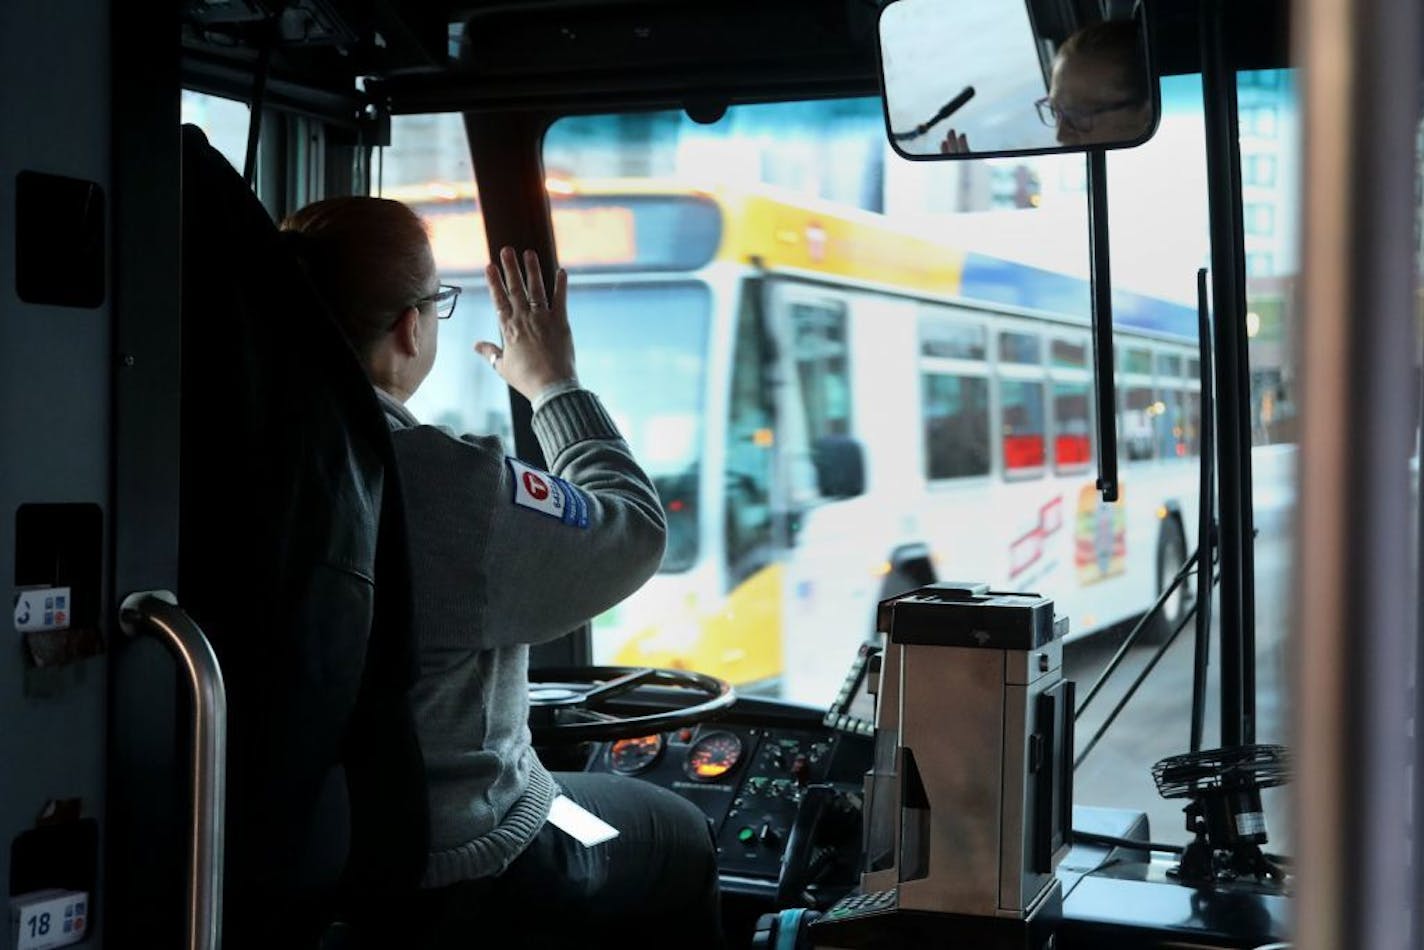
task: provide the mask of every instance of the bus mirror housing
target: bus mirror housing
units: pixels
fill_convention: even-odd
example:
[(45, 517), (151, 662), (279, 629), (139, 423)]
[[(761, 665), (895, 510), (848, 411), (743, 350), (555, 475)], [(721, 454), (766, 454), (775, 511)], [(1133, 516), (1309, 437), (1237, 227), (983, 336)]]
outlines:
[(1153, 135), (1160, 115), (1160, 96), (1151, 55), (1143, 3), (1106, 5), (1109, 10), (1133, 8), (1110, 20), (1080, 12), (1089, 5), (1056, 3), (1049, 0), (892, 0), (879, 12), (878, 31), (882, 98), (889, 142), (900, 156), (916, 161), (1089, 151), (1140, 145)]
[(865, 478), (864, 449), (857, 440), (848, 436), (833, 435), (818, 438), (813, 446), (812, 457), (816, 474), (818, 491), (822, 497), (840, 499), (856, 497), (865, 492)]

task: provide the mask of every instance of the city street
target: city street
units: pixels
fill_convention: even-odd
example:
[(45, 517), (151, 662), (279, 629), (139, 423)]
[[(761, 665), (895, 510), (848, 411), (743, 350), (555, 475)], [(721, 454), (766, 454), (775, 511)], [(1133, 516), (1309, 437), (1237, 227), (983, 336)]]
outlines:
[[(1146, 810), (1154, 840), (1181, 843), (1188, 839), (1181, 810), (1185, 800), (1164, 800), (1157, 794), (1150, 767), (1162, 758), (1189, 751), (1194, 628), (1190, 623), (1075, 774), (1074, 803)], [(1288, 602), (1291, 564), (1284, 515), (1261, 520), (1256, 546), (1257, 742), (1286, 744), (1291, 709), (1287, 698), (1289, 649), (1285, 612)], [(1076, 725), (1079, 750), (1086, 744), (1157, 649), (1139, 644), (1131, 652)], [(1065, 675), (1077, 682), (1080, 702), (1110, 659), (1120, 640), (1109, 642), (1074, 642), (1065, 660)], [(1214, 622), (1205, 717), (1204, 748), (1219, 746), (1220, 702), (1219, 623)], [(1287, 791), (1281, 788), (1264, 794), (1270, 852), (1290, 853), (1290, 837)], [(1219, 609), (1214, 609), (1214, 620), (1219, 622)]]

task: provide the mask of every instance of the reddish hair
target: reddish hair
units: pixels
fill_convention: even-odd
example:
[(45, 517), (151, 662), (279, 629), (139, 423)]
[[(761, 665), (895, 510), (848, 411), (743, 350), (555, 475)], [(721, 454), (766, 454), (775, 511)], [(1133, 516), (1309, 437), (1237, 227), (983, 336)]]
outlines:
[(1108, 20), (1087, 26), (1068, 37), (1059, 48), (1058, 57), (1065, 58), (1075, 55), (1093, 58), (1116, 68), (1120, 90), (1139, 103), (1146, 104), (1152, 95), (1139, 25), (1133, 20)]
[(427, 282), (434, 265), (424, 222), (410, 208), (395, 200), (361, 196), (345, 196), (313, 202), (286, 218), (279, 226), (361, 358), (366, 359), (402, 310), (428, 292)]

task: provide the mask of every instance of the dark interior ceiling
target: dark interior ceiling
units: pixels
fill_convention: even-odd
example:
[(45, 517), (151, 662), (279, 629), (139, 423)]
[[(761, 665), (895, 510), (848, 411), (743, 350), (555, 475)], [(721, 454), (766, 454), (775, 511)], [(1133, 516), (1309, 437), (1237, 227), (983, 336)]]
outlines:
[[(723, 0), (718, 4), (681, 0), (281, 0), (187, 0), (183, 31), (185, 84), (206, 91), (248, 99), (266, 52), (267, 104), (351, 122), (372, 99), (395, 113), (523, 108), (562, 110), (683, 106), (715, 113), (724, 104), (798, 96), (872, 94), (877, 90), (875, 29), (880, 0)], [(1236, 60), (1244, 66), (1284, 65), (1286, 58), (1286, 0), (1236, 0), (1222, 4)], [(1212, 0), (1148, 0), (1159, 67), (1163, 73), (1196, 72), (1199, 17)]]

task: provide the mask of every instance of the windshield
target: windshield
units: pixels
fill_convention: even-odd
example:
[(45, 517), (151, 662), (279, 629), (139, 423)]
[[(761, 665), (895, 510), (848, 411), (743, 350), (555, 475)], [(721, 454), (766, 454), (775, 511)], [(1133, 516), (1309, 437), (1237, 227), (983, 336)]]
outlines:
[(711, 298), (706, 285), (690, 282), (572, 286), (568, 308), (576, 345), (577, 370), (581, 383), (599, 395), (633, 450), (635, 456), (656, 485), (668, 518), (669, 534), (661, 571), (683, 572), (695, 562), (698, 546), (697, 489), (701, 460), (705, 349)]
[[(593, 625), (596, 662), (695, 669), (733, 681), (740, 690), (823, 706), (832, 700), (861, 643), (875, 641), (875, 604), (930, 577), (983, 580), (1000, 589), (1041, 591), (1071, 623), (1064, 673), (1086, 687), (1195, 546), (1202, 394), (1195, 326), (1195, 270), (1210, 263), (1200, 79), (1164, 78), (1162, 127), (1150, 144), (1109, 156), (1121, 501), (1105, 505), (1094, 485), (1098, 455), (1090, 352), (1085, 159), (1071, 155), (947, 163), (902, 162), (889, 149), (875, 98), (737, 106), (709, 126), (678, 112), (566, 117), (549, 128), (543, 148), (560, 257), (575, 271), (570, 303), (581, 380), (603, 399), (659, 487), (673, 529), (662, 574)], [(1293, 367), (1291, 361), (1291, 87), (1284, 75), (1243, 76), (1242, 100), (1253, 399), (1258, 609), (1279, 602), (1292, 555), (1282, 539), (1293, 506)], [(1179, 804), (1157, 796), (1151, 765), (1188, 747), (1192, 647), (1189, 627), (1076, 774), (1078, 801), (1146, 809), (1161, 839), (1187, 838)], [(429, 410), (457, 414), (467, 427), (487, 425), (484, 392), (456, 392), (496, 379), (471, 364), (467, 345), (441, 345)], [(1279, 739), (1284, 704), (1277, 672), (1288, 641), (1277, 621), (1259, 623), (1258, 737)], [(722, 223), (714, 255), (709, 231), (690, 218), (644, 243), (625, 212), (655, 194), (676, 199), (649, 207), (716, 209)], [(1078, 725), (1079, 753), (1156, 646), (1144, 644)], [(441, 272), (470, 288), (455, 319), (487, 320), (481, 281), (464, 267)], [(1273, 848), (1290, 844), (1276, 798), (1267, 797)], [(1206, 712), (1209, 742), (1218, 732), (1215, 665)], [(503, 386), (487, 398), (504, 412)], [(1170, 604), (1183, 617), (1187, 597)]]

